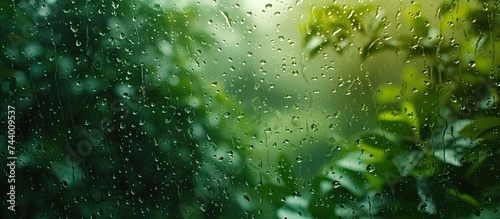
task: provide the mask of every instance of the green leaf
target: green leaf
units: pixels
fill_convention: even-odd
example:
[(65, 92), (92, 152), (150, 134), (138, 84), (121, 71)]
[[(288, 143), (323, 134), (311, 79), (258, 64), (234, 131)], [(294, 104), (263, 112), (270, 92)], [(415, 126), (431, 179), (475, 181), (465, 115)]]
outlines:
[(320, 43), (316, 45), (315, 45), (310, 49), (309, 54), (310, 57), (315, 57), (319, 52), (323, 50), (323, 48), (327, 45), (328, 41), (325, 41)]
[[(333, 190), (331, 191), (335, 191), (341, 188), (346, 189), (350, 193), (358, 197), (360, 197), (366, 192), (367, 188), (367, 183), (362, 174), (359, 174), (359, 172), (346, 169), (335, 168), (328, 176), (331, 178), (333, 184), (332, 186)], [(366, 169), (366, 165), (364, 165), (364, 169)]]
[(417, 150), (413, 151), (399, 154), (398, 156), (395, 156), (392, 160), (396, 167), (397, 167), (398, 171), (401, 176), (408, 176), (411, 171), (412, 171), (418, 166), (425, 155), (423, 151)]
[(384, 43), (382, 42), (380, 38), (376, 37), (378, 38), (376, 38), (372, 40), (364, 46), (361, 55), (362, 59), (365, 59), (370, 55), (379, 51), (383, 51), (385, 49), (389, 49), (389, 47), (386, 48)]
[(383, 130), (391, 133), (400, 137), (406, 138), (410, 138), (410, 139), (414, 137), (414, 132), (412, 129), (411, 125), (404, 121), (390, 120), (380, 120), (379, 124), (380, 124)]
[(413, 22), (414, 33), (421, 37), (425, 37), (428, 35), (429, 29), (428, 21), (423, 17), (422, 18), (421, 16), (414, 19)]
[(434, 191), (432, 187), (432, 184), (429, 179), (421, 179), (417, 180), (417, 193), (420, 199), (419, 209), (418, 210), (422, 212), (427, 212), (425, 213), (433, 214), (437, 212), (435, 201), (433, 197), (434, 195)]
[(474, 11), (469, 14), (469, 19), (475, 25), (471, 25), (472, 30), (478, 35), (482, 33), (487, 31), (491, 31), (490, 29), (492, 24), (490, 16), (488, 13), (484, 13), (484, 11), (480, 10), (482, 11), (477, 10), (479, 11)]
[(455, 188), (448, 188), (447, 192), (449, 195), (458, 197), (461, 200), (475, 207), (479, 207), (480, 205), (478, 201), (473, 197), (469, 194), (465, 193), (461, 193)]
[(459, 132), (460, 135), (470, 138), (474, 140), (479, 138), (487, 140), (500, 139), (500, 135), (498, 134), (498, 130), (500, 127), (500, 118), (498, 117), (485, 117), (487, 118), (482, 118), (473, 120), (470, 124), (466, 126), (461, 130)]
[(457, 1), (446, 1), (439, 7), (438, 12), (439, 18), (443, 18), (445, 16), (449, 13), (453, 11), (457, 6)]
[(401, 104), (401, 111), (386, 111), (379, 113), (378, 117), (380, 125), (384, 130), (400, 136), (404, 138), (411, 139), (420, 140), (420, 135), (418, 131), (420, 127), (417, 110), (413, 104), (409, 102), (405, 102)]

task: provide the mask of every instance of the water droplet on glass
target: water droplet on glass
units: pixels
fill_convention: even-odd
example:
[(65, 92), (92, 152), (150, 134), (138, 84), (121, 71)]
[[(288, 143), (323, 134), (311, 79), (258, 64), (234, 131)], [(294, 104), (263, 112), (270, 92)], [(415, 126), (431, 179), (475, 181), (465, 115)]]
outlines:
[(268, 192), (269, 195), (273, 195), (274, 193), (275, 192), (271, 189), (269, 189)]
[(341, 185), (339, 181), (337, 180), (336, 180), (332, 182), (332, 186), (335, 188), (337, 188), (341, 187)]
[(302, 163), (303, 162), (303, 158), (301, 156), (297, 156), (296, 159), (297, 163)]
[(294, 198), (298, 198), (301, 197), (301, 193), (297, 191), (294, 191), (292, 195), (293, 195)]
[(61, 185), (63, 188), (67, 188), (68, 184), (66, 181), (62, 180), (61, 183)]
[(249, 196), (247, 195), (245, 195), (243, 196), (245, 201), (248, 202), (250, 202), (251, 201)]
[(369, 164), (366, 168), (366, 170), (370, 173), (375, 174), (375, 166), (373, 164)]

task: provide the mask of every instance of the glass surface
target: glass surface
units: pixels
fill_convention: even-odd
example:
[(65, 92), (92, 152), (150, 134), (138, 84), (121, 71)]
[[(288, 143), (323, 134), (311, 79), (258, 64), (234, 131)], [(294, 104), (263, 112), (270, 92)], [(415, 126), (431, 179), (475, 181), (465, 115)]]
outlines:
[(500, 2), (493, 0), (449, 0), (445, 1), (403, 0), (315, 1), (311, 0), (193, 1), (128, 0), (98, 1), (44, 0), (0, 0), (1, 39), (0, 76), (1, 107), (0, 158), (3, 168), (0, 190), (3, 195), (2, 218), (500, 218), (500, 91)]

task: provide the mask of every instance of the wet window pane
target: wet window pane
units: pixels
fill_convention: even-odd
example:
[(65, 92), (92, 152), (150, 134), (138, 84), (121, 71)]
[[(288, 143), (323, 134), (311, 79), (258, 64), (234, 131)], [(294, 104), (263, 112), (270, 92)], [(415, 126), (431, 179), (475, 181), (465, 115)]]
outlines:
[(500, 100), (500, 4), (495, 0), (399, 1), (315, 1), (309, 0), (259, 1), (151, 1), (147, 0), (81, 1), (57, 0), (15, 0), (0, 2), (0, 19), (4, 37), (0, 38), (1, 145), (3, 208), (1, 218), (430, 218), (500, 218), (500, 111), (498, 107)]

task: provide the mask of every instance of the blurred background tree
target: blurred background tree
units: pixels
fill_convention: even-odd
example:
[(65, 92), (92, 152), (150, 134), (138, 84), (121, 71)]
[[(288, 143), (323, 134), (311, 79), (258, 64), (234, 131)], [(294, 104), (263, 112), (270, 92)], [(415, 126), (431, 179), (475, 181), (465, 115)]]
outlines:
[[(133, 0), (101, 2), (95, 1), (1, 1), (2, 32), (6, 35), (0, 41), (3, 53), (0, 60), (1, 74), (2, 110), (9, 104), (16, 107), (17, 113), (16, 143), (18, 160), (16, 179), (17, 207), (16, 214), (3, 210), (2, 218), (57, 218), (214, 218), (243, 217), (244, 212), (234, 200), (239, 186), (248, 181), (248, 175), (244, 173), (242, 154), (236, 148), (244, 144), (244, 135), (234, 136), (238, 131), (244, 133), (245, 121), (238, 107), (220, 87), (209, 86), (190, 65), (195, 46), (206, 46), (214, 40), (192, 21), (197, 18), (197, 7), (188, 5), (182, 8), (169, 3), (165, 5)], [(2, 179), (2, 193), (6, 194), (7, 181)], [(6, 162), (6, 148), (2, 148), (2, 163)], [(8, 137), (2, 132), (1, 139), (6, 143)]]

